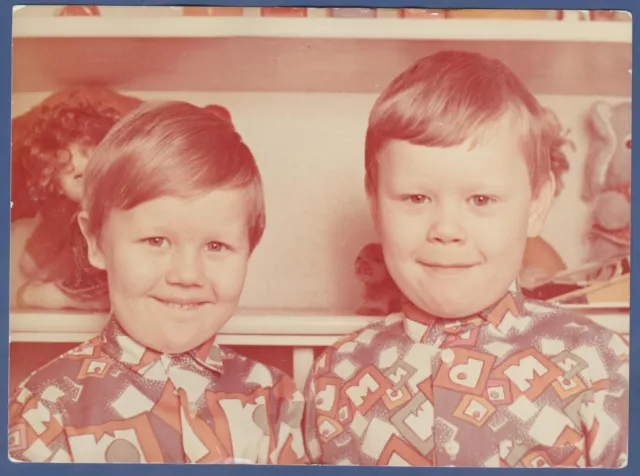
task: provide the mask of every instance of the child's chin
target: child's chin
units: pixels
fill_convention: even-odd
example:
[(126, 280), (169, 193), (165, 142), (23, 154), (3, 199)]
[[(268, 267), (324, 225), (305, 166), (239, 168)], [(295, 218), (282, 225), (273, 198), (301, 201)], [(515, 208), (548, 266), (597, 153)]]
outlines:
[(192, 338), (184, 340), (175, 341), (175, 337), (168, 337), (164, 344), (160, 350), (166, 354), (179, 354), (188, 352), (198, 347), (202, 342), (200, 342), (201, 339), (196, 338)]

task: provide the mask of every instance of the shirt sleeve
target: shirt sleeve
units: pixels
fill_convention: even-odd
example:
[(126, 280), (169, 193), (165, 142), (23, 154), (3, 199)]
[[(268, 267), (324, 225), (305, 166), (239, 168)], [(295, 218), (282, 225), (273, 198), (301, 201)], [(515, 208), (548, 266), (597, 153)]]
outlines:
[(592, 351), (581, 353), (588, 365), (589, 391), (585, 392), (580, 410), (580, 416), (586, 435), (586, 467), (617, 468), (626, 466), (628, 457), (629, 399), (629, 343), (618, 334), (607, 333), (598, 347), (591, 347)]
[(305, 399), (306, 403), (304, 421), (304, 431), (306, 451), (311, 463), (318, 464), (322, 464), (322, 454), (317, 425), (317, 415), (315, 403), (317, 395), (316, 386), (316, 369), (314, 365), (305, 385)]
[(12, 461), (27, 462), (61, 462), (66, 463), (71, 462), (71, 453), (63, 426), (61, 415), (50, 402), (45, 401), (34, 395), (26, 387), (20, 387), (10, 400), (9, 411), (9, 439), (8, 443), (9, 457)]
[(268, 463), (281, 465), (298, 464), (308, 464), (308, 459), (305, 451), (301, 426), (304, 409), (304, 398), (301, 392), (297, 390), (293, 381), (288, 375), (283, 374), (274, 387), (274, 391), (276, 402), (275, 418), (273, 432), (276, 447), (271, 451)]

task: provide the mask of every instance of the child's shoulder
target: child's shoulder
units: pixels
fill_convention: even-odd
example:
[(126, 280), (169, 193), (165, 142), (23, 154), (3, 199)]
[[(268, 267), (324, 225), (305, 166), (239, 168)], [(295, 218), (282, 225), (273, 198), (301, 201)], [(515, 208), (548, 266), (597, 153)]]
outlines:
[(397, 338), (403, 338), (405, 334), (402, 329), (402, 313), (393, 313), (386, 317), (369, 324), (342, 337), (325, 349), (316, 360), (314, 364), (313, 372), (317, 374), (330, 369), (333, 366), (337, 365), (343, 359), (337, 359), (331, 358), (335, 355), (348, 356), (351, 361), (369, 360), (379, 347), (383, 347), (390, 339)]
[(67, 351), (35, 370), (18, 385), (14, 393), (13, 399), (24, 405), (26, 398), (36, 397), (55, 403), (58, 396), (65, 392), (64, 388), (68, 387), (70, 383), (83, 378), (91, 374), (97, 376), (101, 370), (105, 370), (109, 367), (108, 362), (109, 358), (102, 354), (100, 335)]
[(532, 333), (536, 335), (553, 337), (565, 341), (571, 341), (576, 345), (599, 343), (606, 346), (613, 340), (617, 341), (621, 338), (619, 334), (595, 322), (579, 310), (568, 308), (552, 303), (534, 300), (525, 300), (525, 311), (533, 320)]

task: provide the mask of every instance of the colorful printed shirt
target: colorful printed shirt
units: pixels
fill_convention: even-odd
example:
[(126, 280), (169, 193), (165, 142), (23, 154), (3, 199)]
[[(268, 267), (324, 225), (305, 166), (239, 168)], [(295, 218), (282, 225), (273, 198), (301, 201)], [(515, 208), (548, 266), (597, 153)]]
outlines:
[(215, 344), (213, 338), (192, 352), (172, 356), (157, 353), (137, 343), (112, 318), (101, 335), (73, 349), (34, 373), (19, 387), (10, 404), (9, 453), (14, 460), (38, 462), (225, 463), (299, 464), (307, 462), (300, 425), (304, 404), (302, 395), (287, 375)]
[(498, 304), (477, 316), (454, 321), (433, 318), (409, 303), (403, 310), (348, 336), (329, 348), (317, 359), (307, 384), (305, 425), (307, 453), (314, 463), (345, 465), (524, 467), (618, 467), (626, 465), (628, 438), (628, 342), (620, 336), (597, 326), (587, 318), (539, 301), (526, 301), (515, 285)]

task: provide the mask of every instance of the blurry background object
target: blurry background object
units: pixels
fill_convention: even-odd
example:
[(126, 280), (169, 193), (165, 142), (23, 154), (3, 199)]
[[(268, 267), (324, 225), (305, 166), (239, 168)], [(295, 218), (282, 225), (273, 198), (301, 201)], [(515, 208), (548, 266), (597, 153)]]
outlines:
[(561, 10), (561, 16), (562, 20), (573, 21), (590, 21), (590, 10)]
[(237, 16), (243, 16), (244, 10), (242, 7), (215, 7), (193, 6), (184, 6), (183, 9), (183, 16), (210, 16), (214, 17)]
[(267, 17), (307, 17), (307, 8), (297, 7), (261, 7), (261, 15)]
[(331, 16), (335, 17), (350, 18), (357, 18), (359, 17), (372, 18), (377, 16), (377, 10), (373, 8), (330, 8)]
[(100, 7), (93, 5), (67, 5), (62, 7), (61, 7), (57, 14), (60, 16), (101, 16)]
[[(588, 261), (593, 262), (604, 262), (610, 259), (624, 257), (630, 253), (631, 207), (631, 103), (626, 101), (613, 105), (599, 100), (591, 108), (587, 117), (587, 123), (589, 134), (589, 147), (585, 167), (583, 198), (592, 207), (591, 224), (588, 233), (590, 247)], [(601, 279), (608, 279), (612, 277), (612, 270), (608, 267), (604, 267), (598, 274)]]
[(402, 295), (389, 274), (385, 263), (380, 243), (369, 243), (362, 248), (355, 261), (355, 275), (364, 287), (364, 291), (362, 301), (355, 312), (360, 315), (385, 316), (401, 310)]
[(446, 14), (447, 18), (462, 19), (494, 19), (517, 20), (554, 20), (560, 17), (560, 10), (535, 10), (513, 9), (506, 10), (496, 9), (447, 9)]
[(631, 21), (632, 19), (631, 13), (626, 11), (608, 10), (590, 10), (590, 16), (591, 20), (596, 21)]
[(402, 17), (407, 18), (423, 18), (430, 19), (445, 18), (446, 14), (446, 10), (442, 9), (430, 9), (408, 8), (403, 8), (402, 11)]

